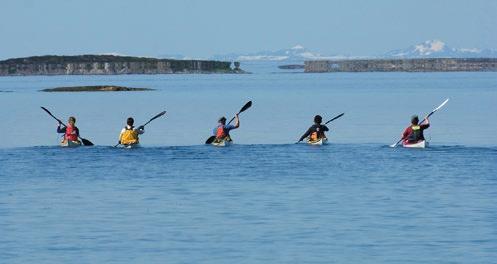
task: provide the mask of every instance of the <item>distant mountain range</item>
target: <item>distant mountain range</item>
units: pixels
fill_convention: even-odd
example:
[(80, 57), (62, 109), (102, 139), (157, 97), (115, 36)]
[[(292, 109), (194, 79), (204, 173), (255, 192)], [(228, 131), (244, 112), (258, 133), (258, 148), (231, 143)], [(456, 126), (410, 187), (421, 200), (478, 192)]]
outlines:
[[(497, 50), (489, 49), (463, 48), (454, 48), (450, 47), (440, 40), (431, 40), (403, 49), (393, 50), (377, 56), (357, 56), (335, 55), (325, 55), (306, 49), (301, 45), (297, 45), (291, 48), (272, 51), (264, 51), (252, 53), (231, 53), (213, 56), (207, 59), (227, 61), (269, 61), (291, 63), (302, 62), (306, 60), (333, 59), (349, 59), (372, 58), (483, 58), (481, 57), (497, 58)], [(192, 59), (181, 55), (163, 55), (162, 58), (187, 59)]]
[(325, 59), (340, 59), (349, 58), (346, 56), (326, 56), (309, 50), (300, 45), (297, 45), (289, 49), (284, 49), (273, 51), (265, 51), (253, 53), (243, 54), (233, 53), (221, 55), (215, 55), (210, 59), (218, 60), (241, 61), (278, 61), (295, 62), (308, 60)]
[(394, 50), (386, 53), (381, 57), (390, 58), (477, 58), (488, 57), (493, 58), (497, 57), (497, 50), (487, 49), (465, 48), (454, 48), (450, 47), (443, 42), (439, 40), (430, 40), (410, 47), (405, 49)]

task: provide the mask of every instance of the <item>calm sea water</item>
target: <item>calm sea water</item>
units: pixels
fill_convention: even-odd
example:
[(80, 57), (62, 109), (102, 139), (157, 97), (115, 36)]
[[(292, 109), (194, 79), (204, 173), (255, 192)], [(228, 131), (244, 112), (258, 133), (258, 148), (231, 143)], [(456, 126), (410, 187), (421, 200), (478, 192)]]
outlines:
[[(0, 263), (410, 263), (495, 263), (497, 248), (497, 118), (497, 73), (441, 73), (419, 74), (392, 73), (342, 74), (291, 74), (266, 72), (249, 75), (73, 76), (0, 78), (0, 90), (13, 92), (0, 93), (0, 112), (2, 116), (0, 151)], [(433, 147), (423, 150), (392, 149), (386, 146), (395, 141), (412, 114), (426, 114), (448, 97), (452, 100), (432, 118), (432, 126), (426, 133)], [(58, 149), (55, 122), (38, 107), (45, 106), (63, 119), (75, 114), (83, 136), (94, 141), (96, 148)], [(253, 100), (253, 107), (241, 115), (241, 128), (232, 134), (237, 144), (227, 148), (215, 148), (202, 145), (220, 115), (232, 116), (247, 100)], [(168, 114), (150, 124), (142, 138), (144, 148), (129, 150), (111, 148), (126, 118), (131, 115), (140, 123), (165, 109)], [(314, 114), (319, 113), (326, 119), (345, 111), (345, 116), (331, 124), (330, 145), (321, 147), (292, 144), (310, 124)], [(43, 93), (37, 91), (50, 86), (108, 84), (156, 88), (155, 92), (131, 93)]]

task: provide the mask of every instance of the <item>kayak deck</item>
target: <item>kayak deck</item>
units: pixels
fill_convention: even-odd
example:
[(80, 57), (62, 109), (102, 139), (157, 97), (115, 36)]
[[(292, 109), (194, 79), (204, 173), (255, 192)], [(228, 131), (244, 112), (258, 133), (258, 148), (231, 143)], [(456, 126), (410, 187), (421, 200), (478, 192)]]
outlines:
[(322, 138), (317, 140), (311, 141), (312, 140), (307, 140), (307, 144), (312, 145), (326, 145), (328, 141), (328, 139), (326, 138)]
[(233, 141), (231, 140), (216, 140), (212, 142), (211, 145), (218, 147), (224, 147), (229, 146), (233, 144)]
[(79, 141), (63, 140), (60, 144), (61, 147), (68, 148), (76, 148), (82, 146), (82, 143)]
[(428, 147), (429, 143), (425, 140), (423, 140), (413, 143), (407, 143), (405, 142), (401, 145), (405, 148), (424, 148)]
[(120, 147), (126, 149), (130, 149), (139, 148), (142, 146), (138, 143), (134, 144), (121, 144)]

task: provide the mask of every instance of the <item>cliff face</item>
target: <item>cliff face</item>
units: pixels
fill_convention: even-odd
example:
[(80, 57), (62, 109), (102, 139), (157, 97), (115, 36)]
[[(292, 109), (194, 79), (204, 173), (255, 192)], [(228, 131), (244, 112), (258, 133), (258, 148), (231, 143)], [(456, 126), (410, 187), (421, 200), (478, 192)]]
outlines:
[(497, 71), (497, 58), (430, 58), (428, 59), (385, 59), (341, 60), (332, 60), (310, 61), (305, 61), (305, 72), (443, 72), (466, 71)]
[(81, 56), (42, 56), (12, 59), (0, 61), (0, 76), (39, 75), (105, 75), (128, 74), (160, 74), (183, 73), (236, 73), (237, 71), (231, 69), (231, 62), (196, 60), (177, 60), (148, 58), (121, 56), (103, 55), (83, 55)]

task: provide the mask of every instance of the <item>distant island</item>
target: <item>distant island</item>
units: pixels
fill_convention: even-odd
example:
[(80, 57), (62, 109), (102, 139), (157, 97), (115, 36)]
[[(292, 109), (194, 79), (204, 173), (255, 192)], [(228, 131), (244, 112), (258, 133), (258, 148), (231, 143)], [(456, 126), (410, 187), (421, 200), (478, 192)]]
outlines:
[(52, 75), (107, 75), (130, 74), (164, 74), (187, 73), (246, 73), (239, 68), (239, 62), (235, 63), (235, 67), (231, 69), (231, 62), (210, 60), (183, 60), (163, 59), (140, 57), (105, 55), (89, 55), (67, 56), (59, 56), (47, 55), (22, 58), (17, 58), (0, 61), (0, 76)]
[(114, 91), (112, 92), (119, 91), (151, 91), (155, 89), (145, 88), (134, 88), (119, 86), (115, 86), (109, 85), (107, 86), (79, 86), (65, 87), (61, 87), (45, 89), (44, 89), (40, 91), (47, 92), (107, 92)]
[(415, 59), (360, 59), (338, 60), (317, 60), (305, 61), (305, 72), (309, 73), (330, 72), (460, 72), (497, 71), (497, 58), (417, 58)]

